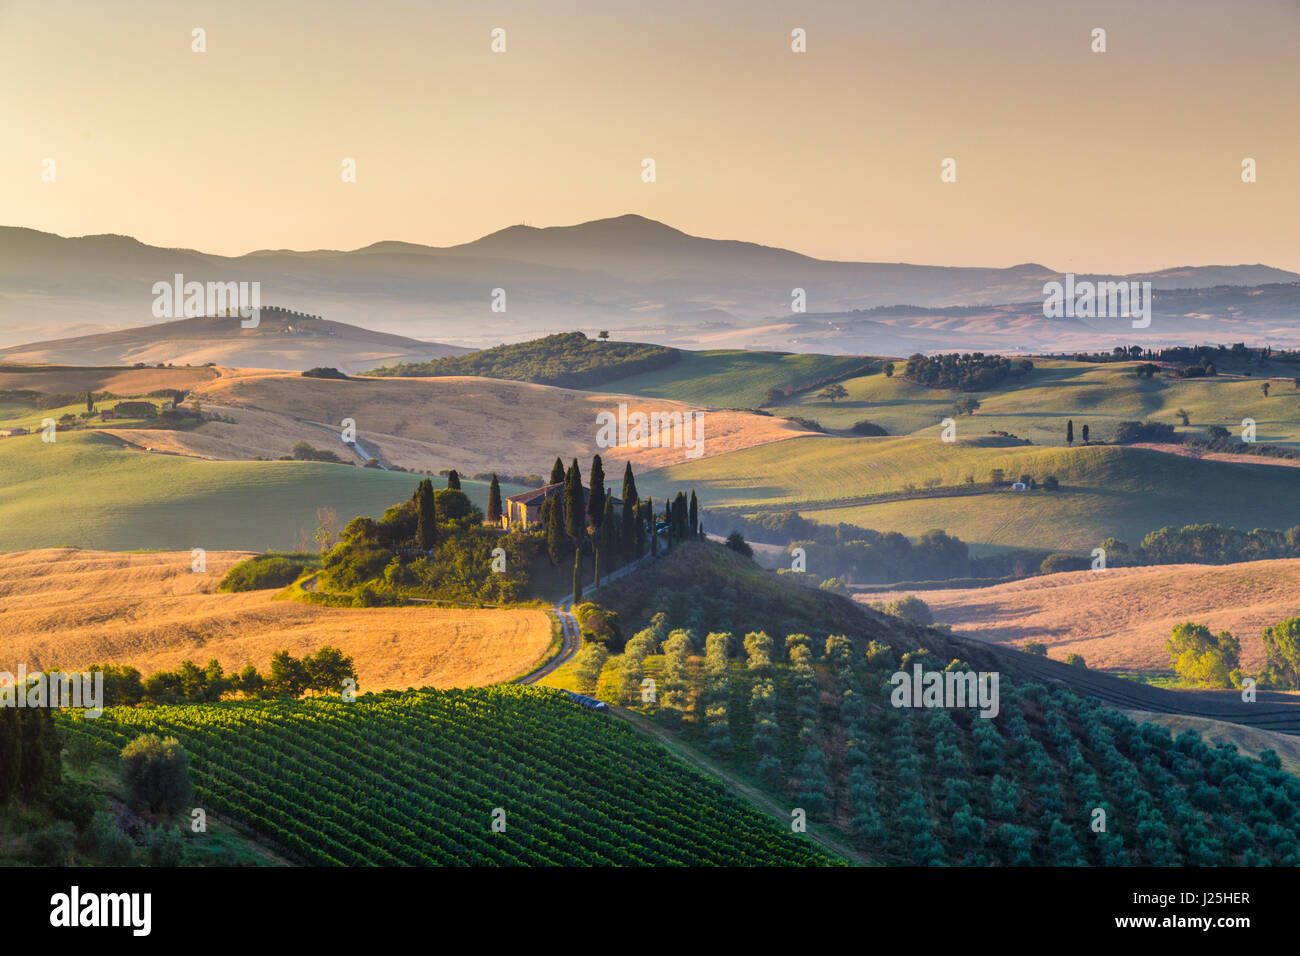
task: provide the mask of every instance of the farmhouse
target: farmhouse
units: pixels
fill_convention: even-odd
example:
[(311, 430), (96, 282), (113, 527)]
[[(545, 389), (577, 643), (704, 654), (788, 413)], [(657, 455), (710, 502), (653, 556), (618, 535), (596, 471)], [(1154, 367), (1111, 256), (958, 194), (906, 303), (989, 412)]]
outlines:
[(10, 437), (30, 434), (28, 429), (21, 427), (10, 427), (8, 428), (0, 428), (0, 437)]
[[(563, 492), (564, 482), (558, 482), (510, 497), (505, 500), (505, 509), (501, 519), (503, 528), (509, 530), (514, 529), (525, 531), (541, 522), (541, 510), (543, 502)], [(606, 493), (612, 500), (615, 511), (621, 513), (622, 500), (612, 494)], [(590, 492), (588, 487), (583, 486), (584, 508), (589, 500)]]

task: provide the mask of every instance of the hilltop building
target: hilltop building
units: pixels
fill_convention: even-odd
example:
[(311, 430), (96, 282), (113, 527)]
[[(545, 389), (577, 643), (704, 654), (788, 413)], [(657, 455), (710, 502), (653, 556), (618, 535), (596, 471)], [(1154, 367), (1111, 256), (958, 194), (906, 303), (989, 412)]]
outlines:
[[(564, 482), (559, 482), (509, 497), (504, 502), (505, 507), (501, 519), (502, 527), (507, 530), (516, 529), (525, 531), (541, 523), (541, 510), (543, 502), (563, 492)], [(607, 492), (607, 496), (611, 498), (616, 513), (621, 513), (622, 499)], [(583, 490), (584, 509), (590, 499), (590, 489), (584, 485)]]

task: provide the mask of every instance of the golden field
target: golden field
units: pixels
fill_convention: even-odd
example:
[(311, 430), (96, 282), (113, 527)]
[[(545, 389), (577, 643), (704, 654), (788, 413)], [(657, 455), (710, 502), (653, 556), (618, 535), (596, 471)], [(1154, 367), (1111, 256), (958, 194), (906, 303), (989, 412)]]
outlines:
[[(348, 381), (307, 378), (287, 372), (221, 368), (219, 377), (195, 390), (204, 408), (236, 422), (208, 422), (196, 431), (132, 430), (111, 431), (118, 437), (166, 451), (209, 458), (279, 457), (301, 439), (344, 455), (348, 452), (327, 429), (338, 430), (345, 417), (355, 420), (358, 440), (367, 450), (377, 449), (389, 462), (411, 470), (440, 470), (451, 466), (467, 474), (491, 471), (518, 474), (546, 474), (556, 456), (579, 459), (585, 470), (593, 453), (604, 456), (607, 475), (618, 476), (626, 459), (639, 472), (686, 460), (681, 448), (597, 448), (597, 415), (626, 401), (630, 411), (693, 412), (700, 407), (670, 400), (601, 394), (526, 383), (474, 377), (353, 379)], [(708, 457), (809, 433), (782, 419), (728, 410), (705, 410), (703, 456)]]
[[(1057, 573), (984, 588), (917, 592), (930, 607), (938, 623), (950, 625), (956, 633), (1014, 647), (1035, 640), (1047, 645), (1048, 656), (1062, 661), (1069, 653), (1081, 653), (1089, 667), (1133, 671), (1170, 671), (1170, 660), (1163, 647), (1174, 625), (1187, 621), (1204, 624), (1214, 632), (1229, 630), (1242, 642), (1241, 664), (1249, 672), (1264, 665), (1261, 630), (1281, 620), (1300, 614), (1300, 559), (1280, 559), (1225, 565), (1171, 565)], [(857, 596), (860, 601), (890, 600), (903, 592)]]
[(223, 594), (216, 589), (229, 567), (248, 556), (246, 552), (207, 552), (205, 573), (192, 573), (190, 552), (132, 553), (47, 549), (0, 555), (0, 670), (83, 667), (93, 663), (131, 664), (145, 674), (191, 660), (201, 666), (215, 657), (229, 673), (251, 663), (265, 674), (273, 652), (285, 648), (297, 657), (331, 644), (354, 658), (361, 691), (479, 685), (510, 679), (526, 671), (546, 653), (552, 638), (551, 620), (544, 612), (530, 609), (478, 610), (423, 608), (334, 609), (274, 598), (276, 591)]

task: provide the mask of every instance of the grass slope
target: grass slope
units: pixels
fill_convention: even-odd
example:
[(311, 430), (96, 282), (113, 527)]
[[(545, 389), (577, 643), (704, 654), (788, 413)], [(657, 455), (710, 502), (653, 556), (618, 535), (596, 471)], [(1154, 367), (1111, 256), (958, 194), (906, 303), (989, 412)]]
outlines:
[(741, 408), (758, 408), (771, 387), (792, 388), (851, 371), (873, 361), (864, 357), (762, 352), (739, 350), (711, 350), (707, 351), (683, 351), (679, 361), (667, 367), (607, 381), (601, 390), (651, 397), (659, 397), (714, 407)]
[[(415, 475), (323, 463), (211, 461), (126, 450), (116, 439), (93, 433), (64, 433), (53, 443), (44, 443), (38, 434), (0, 440), (0, 551), (15, 551), (57, 546), (71, 546), (106, 550), (163, 549), (256, 550), (293, 548), (300, 533), (316, 528), (316, 508), (333, 507), (343, 523), (358, 514), (378, 515), (391, 504), (410, 496), (419, 477)], [(467, 481), (462, 486), (481, 508), (486, 504), (487, 486)]]
[[(1255, 418), (1259, 443), (1300, 445), (1300, 394), (1289, 379), (1272, 379), (1269, 398), (1262, 396), (1259, 377), (1220, 376), (1215, 378), (1179, 379), (1162, 374), (1148, 380), (1136, 378), (1135, 363), (1097, 364), (1035, 359), (1035, 369), (1026, 376), (1011, 376), (1001, 388), (972, 394), (982, 403), (976, 416), (959, 419), (959, 434), (983, 434), (996, 428), (1039, 443), (1064, 444), (1066, 420), (1074, 420), (1076, 441), (1084, 423), (1089, 424), (1093, 440), (1110, 440), (1119, 421), (1152, 419), (1178, 425), (1178, 433), (1205, 436), (1208, 424), (1220, 424), (1239, 436), (1243, 418)], [(897, 375), (891, 378), (880, 373), (844, 380), (849, 396), (832, 404), (809, 393), (771, 409), (777, 415), (808, 417), (831, 429), (847, 429), (864, 418), (883, 426), (892, 436), (939, 429), (940, 420), (948, 416), (960, 392), (916, 386)], [(1192, 427), (1181, 427), (1178, 409), (1187, 410)]]
[[(985, 551), (1013, 547), (1088, 551), (1112, 534), (1135, 546), (1147, 532), (1165, 525), (1216, 522), (1245, 529), (1290, 527), (1300, 522), (1300, 499), (1294, 494), (1296, 470), (1269, 464), (1232, 463), (1180, 457), (1146, 449), (1117, 446), (1003, 448), (917, 437), (864, 439), (803, 437), (660, 469), (637, 480), (642, 493), (660, 496), (670, 488), (694, 487), (705, 507), (747, 510), (797, 509), (807, 517), (830, 524), (840, 522), (913, 536), (938, 527)], [(1025, 472), (1040, 480), (1054, 474), (1061, 483), (1061, 491), (988, 491), (989, 474), (999, 467), (1010, 480)], [(928, 496), (921, 487), (927, 479), (938, 479), (941, 487), (958, 489), (958, 496)], [(915, 498), (873, 502), (869, 497), (901, 493), (909, 483), (918, 486)], [(967, 475), (976, 479), (974, 487), (964, 484)]]
[[(350, 703), (324, 699), (111, 710), (95, 721), (60, 719), (68, 731), (86, 733), (116, 748), (146, 731), (176, 736), (193, 756), (196, 802), (217, 817), (232, 818), (286, 852), (316, 865), (803, 865), (835, 862), (832, 857), (791, 833), (615, 719), (585, 711), (554, 691), (501, 685), (495, 688), (368, 695)], [(504, 831), (493, 830), (494, 817), (504, 823)]]

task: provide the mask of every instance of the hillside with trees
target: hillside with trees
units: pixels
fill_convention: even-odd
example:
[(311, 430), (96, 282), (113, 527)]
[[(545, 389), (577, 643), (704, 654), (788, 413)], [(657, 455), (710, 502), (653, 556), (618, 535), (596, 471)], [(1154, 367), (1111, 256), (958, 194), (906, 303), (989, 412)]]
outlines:
[[(621, 653), (609, 655), (584, 676), (600, 698), (618, 702), (758, 787), (781, 805), (798, 808), (853, 840), (858, 848), (881, 862), (912, 865), (1049, 866), (1300, 865), (1300, 780), (1282, 771), (1276, 753), (1251, 760), (1231, 746), (1211, 746), (1190, 730), (1174, 738), (1166, 728), (1132, 719), (1065, 686), (1046, 687), (1013, 655), (858, 607), (832, 594), (795, 591), (772, 576), (758, 589), (752, 565), (716, 546), (697, 543), (630, 583), (618, 582), (604, 601), (633, 631)], [(981, 680), (980, 671), (1000, 673), (997, 708), (900, 706), (894, 674), (901, 671), (910, 681), (916, 667), (950, 681)]]
[(521, 343), (500, 345), (489, 349), (424, 362), (406, 363), (374, 369), (368, 375), (416, 377), (476, 376), (574, 388), (592, 386), (627, 376), (662, 368), (677, 362), (682, 355), (678, 350), (650, 344), (590, 340), (581, 331), (555, 334)]

